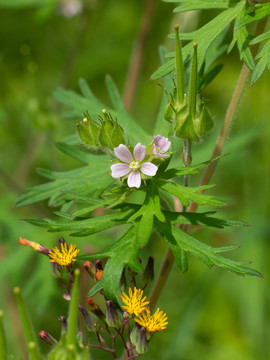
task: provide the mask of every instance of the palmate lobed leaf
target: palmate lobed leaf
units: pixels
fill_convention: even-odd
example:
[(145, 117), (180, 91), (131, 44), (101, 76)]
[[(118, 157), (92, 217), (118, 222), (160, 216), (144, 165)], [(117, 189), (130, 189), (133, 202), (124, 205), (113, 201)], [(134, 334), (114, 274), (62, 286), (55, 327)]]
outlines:
[(219, 254), (238, 249), (234, 246), (218, 247), (213, 247), (209, 245), (203, 243), (194, 238), (175, 226), (172, 226), (168, 223), (164, 224), (156, 221), (156, 227), (157, 229), (165, 239), (172, 250), (176, 259), (176, 264), (180, 263), (179, 257), (180, 253), (179, 248), (189, 253), (198, 258), (209, 267), (216, 266), (223, 268), (236, 274), (237, 275), (243, 276), (247, 275), (252, 276), (263, 277), (260, 272), (250, 268), (246, 267), (243, 262), (232, 260)]
[(110, 214), (84, 219), (86, 218), (78, 219), (80, 218), (72, 219), (62, 219), (58, 220), (48, 219), (41, 220), (29, 219), (22, 220), (36, 226), (47, 228), (49, 232), (62, 232), (67, 231), (71, 232), (70, 236), (81, 237), (91, 235), (106, 229), (120, 225), (125, 224), (130, 216), (134, 213), (134, 209), (127, 206), (125, 207), (121, 207), (121, 211), (116, 211), (112, 214)]
[(256, 8), (251, 8), (252, 11), (239, 21), (236, 23), (235, 28), (236, 29), (238, 29), (253, 22), (257, 21), (262, 19), (270, 14), (270, 3), (265, 3), (261, 4), (257, 4), (255, 7)]
[(153, 230), (154, 218), (155, 217), (161, 221), (166, 221), (163, 213), (161, 210), (159, 192), (157, 186), (153, 182), (149, 183), (149, 187), (145, 197), (145, 200), (142, 206), (129, 218), (128, 222), (133, 222), (139, 218), (140, 218), (137, 229), (138, 229), (137, 238), (138, 245), (142, 247), (146, 245)]
[(101, 115), (104, 108), (112, 115), (125, 130), (127, 137), (134, 145), (138, 142), (147, 143), (151, 140), (151, 136), (147, 134), (144, 130), (129, 114), (123, 105), (119, 91), (110, 76), (106, 76), (106, 85), (114, 109), (109, 108), (98, 100), (94, 95), (84, 79), (80, 79), (80, 86), (84, 96), (82, 96), (72, 91), (59, 88), (55, 90), (54, 95), (57, 100), (68, 107), (73, 110), (63, 116), (71, 118), (77, 117), (82, 119), (85, 112), (89, 112), (90, 116), (96, 119), (98, 115)]
[[(249, 34), (245, 26), (244, 26), (240, 28), (236, 28), (233, 33), (233, 39), (229, 47), (228, 52), (229, 53), (232, 49), (233, 48), (235, 43), (236, 43), (240, 54), (240, 59), (243, 59), (247, 66), (252, 70), (254, 69), (255, 65), (250, 49), (248, 45), (248, 38)], [(242, 9), (237, 16), (235, 20), (235, 24), (239, 22), (245, 17), (246, 13), (246, 5), (244, 2), (242, 5)]]
[(191, 201), (195, 202), (200, 205), (219, 206), (226, 205), (225, 201), (217, 199), (212, 196), (206, 195), (202, 193), (198, 193), (213, 187), (215, 185), (209, 185), (197, 187), (187, 187), (171, 182), (167, 182), (160, 180), (158, 182), (160, 189), (161, 189), (177, 197), (181, 202), (184, 206), (188, 206)]
[[(217, 37), (235, 18), (239, 14), (242, 9), (243, 1), (239, 1), (232, 7), (227, 9), (221, 13), (201, 28), (193, 32), (180, 34), (180, 40), (193, 40), (183, 48), (183, 58), (185, 62), (188, 59), (193, 48), (193, 42), (196, 42), (198, 45), (198, 67), (199, 69), (202, 65), (209, 47)], [(152, 80), (158, 79), (167, 75), (171, 72), (175, 70), (175, 60), (171, 59), (163, 65), (151, 76)], [(175, 38), (174, 34), (169, 37), (171, 38)]]
[(166, 218), (167, 222), (171, 222), (173, 224), (184, 224), (200, 226), (203, 225), (210, 227), (220, 228), (221, 229), (225, 227), (236, 227), (240, 226), (245, 227), (250, 225), (246, 223), (241, 221), (233, 220), (229, 220), (215, 217), (211, 216), (216, 212), (193, 213), (189, 212), (181, 212), (163, 211)]
[(102, 278), (90, 291), (89, 296), (92, 296), (103, 288), (105, 298), (108, 300), (110, 299), (119, 302), (119, 296), (121, 292), (120, 287), (120, 279), (125, 266), (128, 265), (134, 272), (142, 272), (142, 267), (139, 261), (138, 257), (140, 250), (140, 248), (137, 243), (137, 230), (136, 226), (132, 226), (119, 240), (108, 249), (102, 252), (83, 256), (80, 256), (79, 259), (86, 260), (92, 260), (104, 258), (109, 258), (106, 264)]
[(268, 68), (269, 71), (270, 69), (270, 39), (268, 40), (267, 40), (262, 49), (256, 57), (256, 60), (259, 60), (256, 65), (254, 72), (252, 73), (251, 82), (251, 86), (255, 84), (259, 79), (262, 75), (266, 68)]

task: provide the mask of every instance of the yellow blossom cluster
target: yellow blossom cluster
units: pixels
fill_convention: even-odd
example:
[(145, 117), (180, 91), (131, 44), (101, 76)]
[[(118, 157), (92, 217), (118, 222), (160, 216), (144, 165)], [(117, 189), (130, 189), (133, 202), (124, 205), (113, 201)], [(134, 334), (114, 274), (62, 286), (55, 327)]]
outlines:
[(146, 300), (146, 296), (143, 298), (143, 290), (134, 287), (133, 292), (129, 287), (129, 294), (123, 293), (119, 296), (125, 305), (122, 306), (123, 309), (126, 310), (129, 315), (135, 314), (137, 316), (134, 320), (141, 326), (146, 328), (149, 333), (165, 330), (168, 323), (166, 314), (158, 308), (152, 316), (149, 305), (149, 301)]

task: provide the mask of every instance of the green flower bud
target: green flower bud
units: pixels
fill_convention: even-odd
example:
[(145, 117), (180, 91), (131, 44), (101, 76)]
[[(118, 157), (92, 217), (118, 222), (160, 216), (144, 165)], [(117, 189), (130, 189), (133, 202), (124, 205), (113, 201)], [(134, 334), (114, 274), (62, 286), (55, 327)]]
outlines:
[(130, 334), (130, 338), (132, 343), (135, 344), (137, 343), (140, 331), (140, 327), (135, 321), (135, 324)]
[(199, 141), (201, 136), (211, 130), (213, 126), (213, 121), (211, 116), (209, 112), (203, 103), (197, 97), (197, 103), (198, 103), (194, 117), (188, 111), (185, 113), (180, 115), (175, 124), (174, 130), (176, 136), (182, 138), (194, 141)]
[(109, 327), (117, 328), (117, 329), (121, 328), (121, 327), (123, 323), (123, 319), (122, 312), (118, 309), (115, 306), (112, 300), (108, 300), (110, 301), (106, 301), (106, 321)]
[(83, 123), (79, 122), (77, 124), (77, 130), (80, 137), (83, 143), (87, 145), (89, 147), (94, 149), (99, 147), (99, 142), (98, 138), (100, 129), (100, 125), (98, 124), (87, 114), (87, 115), (88, 116), (83, 119)]
[(85, 308), (83, 305), (79, 305), (79, 310), (80, 312), (83, 317), (87, 330), (91, 332), (96, 332), (97, 330), (96, 322), (91, 315)]
[(139, 331), (139, 335), (137, 340), (134, 345), (135, 345), (136, 350), (139, 354), (143, 354), (147, 352), (148, 348), (148, 343), (146, 335), (146, 328), (142, 327), (141, 327)]
[(102, 124), (99, 133), (99, 140), (100, 144), (109, 149), (112, 150), (121, 144), (125, 144), (124, 130), (123, 129), (111, 116), (112, 115), (108, 115), (105, 109), (103, 109), (102, 112), (104, 116), (104, 120), (102, 120)]

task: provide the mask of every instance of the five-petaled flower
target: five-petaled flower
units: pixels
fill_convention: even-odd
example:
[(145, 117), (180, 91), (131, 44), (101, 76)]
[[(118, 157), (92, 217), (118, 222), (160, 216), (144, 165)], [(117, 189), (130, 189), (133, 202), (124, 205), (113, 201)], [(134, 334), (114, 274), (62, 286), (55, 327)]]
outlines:
[(133, 293), (131, 288), (129, 288), (129, 296), (123, 292), (122, 291), (122, 295), (120, 295), (121, 300), (125, 303), (125, 306), (121, 306), (122, 308), (126, 310), (128, 314), (132, 315), (134, 313), (137, 317), (141, 313), (149, 303), (149, 301), (146, 301), (146, 296), (142, 299), (143, 294), (143, 290), (135, 288), (134, 286), (134, 290)]
[(150, 332), (154, 332), (161, 331), (166, 329), (166, 325), (168, 324), (167, 319), (166, 313), (165, 313), (158, 308), (155, 313), (151, 316), (149, 307), (147, 307), (144, 312), (137, 316), (139, 317), (134, 319), (137, 323), (143, 327), (144, 327)]
[(157, 171), (158, 167), (150, 162), (143, 162), (146, 155), (146, 147), (139, 142), (134, 148), (132, 155), (129, 149), (125, 145), (121, 144), (117, 147), (113, 149), (116, 156), (121, 162), (121, 163), (112, 164), (111, 169), (113, 178), (118, 178), (123, 177), (129, 174), (128, 178), (127, 183), (129, 187), (134, 187), (139, 188), (141, 184), (141, 173), (148, 176), (155, 176)]
[(80, 250), (76, 249), (76, 245), (71, 244), (68, 248), (66, 242), (63, 243), (61, 243), (61, 249), (60, 251), (56, 245), (53, 250), (49, 252), (50, 262), (55, 262), (60, 265), (65, 266), (69, 266), (73, 262), (77, 260), (75, 259), (78, 254)]
[(165, 157), (169, 157), (170, 155), (163, 154), (170, 148), (171, 144), (171, 142), (166, 138), (160, 135), (156, 135), (153, 140), (152, 150), (151, 150), (154, 155), (159, 158)]

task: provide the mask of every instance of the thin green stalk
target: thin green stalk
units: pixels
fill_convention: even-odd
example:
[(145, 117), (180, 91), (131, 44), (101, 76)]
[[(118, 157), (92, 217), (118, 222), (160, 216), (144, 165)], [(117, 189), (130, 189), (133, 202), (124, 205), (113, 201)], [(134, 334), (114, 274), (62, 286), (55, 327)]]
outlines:
[(5, 360), (7, 360), (7, 351), (6, 338), (4, 329), (3, 324), (3, 312), (4, 311), (0, 310), (0, 359)]
[(25, 339), (27, 343), (29, 352), (31, 355), (31, 359), (34, 360), (40, 360), (42, 359), (39, 353), (38, 349), (37, 344), (30, 320), (26, 311), (21, 294), (20, 288), (16, 286), (13, 290), (14, 294), (16, 298), (18, 310), (21, 322), (23, 329)]
[[(250, 74), (250, 71), (244, 63), (238, 80), (230, 103), (227, 109), (223, 125), (217, 140), (212, 156), (213, 157), (220, 155), (223, 149), (226, 139), (228, 136), (231, 128), (232, 122), (235, 116), (246, 87), (247, 81)], [(174, 257), (171, 250), (168, 248), (163, 260), (160, 272), (158, 276), (154, 285), (150, 300), (153, 301), (153, 307), (164, 287), (167, 277), (168, 277), (174, 261)], [(205, 185), (209, 183), (209, 181), (215, 170), (217, 163), (217, 161), (209, 164), (205, 172), (201, 185)], [(265, 18), (257, 24), (256, 36), (263, 32), (266, 22)], [(198, 205), (195, 203), (191, 203), (187, 210), (190, 212), (196, 211)], [(252, 50), (253, 54), (256, 53), (257, 47)], [(184, 226), (182, 230), (187, 231), (187, 226)]]
[[(228, 107), (222, 128), (218, 136), (215, 146), (214, 150), (211, 157), (212, 159), (218, 156), (222, 153), (226, 140), (230, 132), (231, 127), (242, 97), (246, 87), (247, 81), (251, 71), (244, 63), (237, 83), (230, 103)], [(203, 176), (200, 186), (209, 184), (211, 178), (215, 170), (219, 160), (217, 160), (210, 163), (207, 167)], [(188, 212), (194, 212), (197, 210), (198, 204), (193, 202), (192, 202), (188, 208)]]
[(79, 283), (80, 271), (81, 270), (77, 269), (74, 272), (74, 282), (71, 301), (70, 303), (69, 314), (68, 322), (67, 341), (67, 346), (70, 351), (73, 351), (73, 347), (75, 346), (76, 342), (77, 326), (78, 316), (79, 294)]

